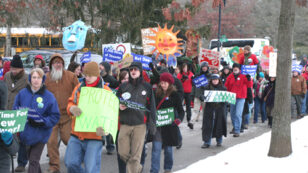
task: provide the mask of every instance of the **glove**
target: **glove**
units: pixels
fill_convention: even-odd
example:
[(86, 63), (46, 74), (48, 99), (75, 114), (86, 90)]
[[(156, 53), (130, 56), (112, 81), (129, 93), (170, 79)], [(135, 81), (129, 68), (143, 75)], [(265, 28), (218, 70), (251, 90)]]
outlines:
[(248, 81), (251, 81), (251, 76), (248, 74), (246, 74), (246, 77)]
[(195, 74), (194, 76), (191, 77), (192, 80), (196, 78)]
[(183, 75), (181, 79), (182, 83), (183, 82), (188, 79), (188, 76), (187, 75)]
[(202, 96), (199, 96), (200, 101), (203, 102), (204, 102), (204, 101), (206, 97), (204, 95), (200, 95)]
[(152, 123), (148, 122), (147, 124), (148, 128), (148, 132), (149, 134), (154, 136), (156, 132), (156, 125)]
[(74, 105), (70, 107), (70, 112), (75, 116), (80, 116), (82, 112), (80, 108), (78, 106)]
[(152, 62), (149, 63), (149, 67), (152, 71), (154, 68), (154, 66)]
[(45, 125), (43, 118), (41, 117), (39, 113), (35, 110), (28, 109), (30, 110), (28, 110), (28, 114), (27, 118), (30, 125), (34, 127), (41, 127)]
[(4, 143), (4, 144), (9, 145), (12, 143), (13, 137), (12, 133), (11, 133), (7, 131), (6, 131), (2, 133), (1, 132), (1, 137)]
[(177, 118), (177, 119), (174, 120), (174, 122), (178, 127), (181, 122), (181, 120)]
[(106, 136), (109, 134), (107, 133), (106, 133), (102, 127), (97, 127), (96, 130), (96, 135), (99, 136)]
[(305, 94), (303, 94), (301, 96), (303, 100), (305, 98)]

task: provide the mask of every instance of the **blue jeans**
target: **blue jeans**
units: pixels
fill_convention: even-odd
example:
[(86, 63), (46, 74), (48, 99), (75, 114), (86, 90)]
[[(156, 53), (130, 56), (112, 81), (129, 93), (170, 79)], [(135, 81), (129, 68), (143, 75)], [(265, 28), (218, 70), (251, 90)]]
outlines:
[(306, 97), (302, 99), (302, 104), (301, 109), (302, 107), (301, 112), (302, 114), (306, 114), (308, 111), (306, 107), (308, 107), (306, 105), (308, 102), (307, 103), (308, 96), (308, 92), (306, 92), (305, 96)]
[(237, 98), (236, 100), (236, 104), (230, 104), (230, 111), (232, 123), (234, 130), (234, 132), (238, 134), (240, 133), (242, 118), (242, 114), (244, 106), (245, 100), (244, 98)]
[[(65, 159), (64, 159), (67, 169), (68, 173), (95, 173), (100, 172), (101, 162), (102, 145), (102, 141), (96, 140), (80, 140), (74, 136), (71, 136), (68, 143), (65, 155)], [(84, 163), (84, 168), (82, 167), (82, 163)]]
[[(160, 171), (160, 158), (162, 147), (162, 142), (157, 141), (153, 141), (152, 144), (152, 151), (151, 166), (150, 173), (159, 173)], [(164, 146), (164, 170), (167, 171), (171, 171), (173, 164), (173, 153), (172, 146)]]
[(18, 153), (17, 159), (18, 165), (19, 166), (26, 167), (26, 166), (28, 162), (27, 152), (26, 149), (26, 145), (21, 142), (20, 143)]
[(251, 111), (254, 105), (254, 103), (250, 103), (252, 104), (249, 104), (249, 113), (245, 115), (244, 124), (247, 125), (249, 124), (251, 115)]
[(182, 144), (182, 137), (181, 133), (180, 128), (177, 128), (178, 130), (177, 136), (178, 135), (179, 144)]
[(261, 111), (261, 119), (263, 123), (266, 119), (265, 103), (264, 101), (257, 97), (256, 96), (254, 100), (255, 100), (254, 118), (254, 121), (255, 123), (258, 122), (258, 116), (260, 109)]

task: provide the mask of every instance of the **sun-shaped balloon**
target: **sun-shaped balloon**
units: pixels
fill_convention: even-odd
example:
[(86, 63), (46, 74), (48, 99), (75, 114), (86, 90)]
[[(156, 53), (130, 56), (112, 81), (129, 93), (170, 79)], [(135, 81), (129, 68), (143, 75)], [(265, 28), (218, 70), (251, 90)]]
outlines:
[(153, 29), (150, 30), (156, 34), (156, 36), (148, 36), (148, 38), (154, 40), (155, 42), (156, 43), (151, 43), (148, 45), (152, 45), (156, 48), (152, 51), (152, 55), (155, 51), (158, 51), (156, 58), (161, 54), (165, 55), (165, 56), (168, 62), (168, 56), (174, 56), (174, 54), (181, 54), (181, 53), (180, 49), (184, 49), (183, 48), (179, 46), (183, 44), (184, 43), (177, 43), (183, 39), (177, 38), (177, 34), (180, 32), (179, 30), (174, 33), (172, 31), (174, 27), (174, 25), (169, 29), (167, 28), (167, 24), (165, 24), (164, 28), (161, 28), (159, 24), (158, 26), (158, 30), (156, 31)]

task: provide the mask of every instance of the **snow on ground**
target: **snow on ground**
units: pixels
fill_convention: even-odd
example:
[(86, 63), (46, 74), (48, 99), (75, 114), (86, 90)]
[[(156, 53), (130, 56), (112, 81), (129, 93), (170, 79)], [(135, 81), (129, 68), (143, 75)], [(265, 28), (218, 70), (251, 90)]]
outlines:
[(216, 155), (197, 162), (193, 164), (182, 170), (175, 172), (178, 173), (202, 173), (212, 171), (219, 173), (248, 173), (264, 173), (268, 172), (291, 173), (291, 172), (298, 173), (308, 173), (308, 166), (307, 162), (308, 158), (308, 116), (296, 121), (291, 124), (292, 148), (293, 152), (290, 156), (283, 158), (275, 158), (267, 156), (269, 150), (270, 142), (271, 132), (266, 133), (258, 137), (248, 141), (244, 143), (239, 144), (228, 149)]

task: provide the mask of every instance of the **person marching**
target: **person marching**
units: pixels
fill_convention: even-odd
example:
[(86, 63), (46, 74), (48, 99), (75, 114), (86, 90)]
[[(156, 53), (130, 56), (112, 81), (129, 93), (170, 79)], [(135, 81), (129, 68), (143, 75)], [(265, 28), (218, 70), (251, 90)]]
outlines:
[(45, 76), (43, 70), (39, 68), (31, 69), (31, 72), (29, 78), (30, 85), (20, 91), (16, 97), (13, 107), (15, 110), (23, 108), (28, 108), (27, 122), (25, 126), (24, 131), (20, 133), (20, 141), (26, 145), (27, 156), (29, 161), (28, 173), (42, 173), (41, 168), (39, 163), (41, 155), (43, 151), (44, 147), (48, 140), (52, 132), (52, 128), (56, 125), (60, 118), (60, 114), (57, 102), (54, 96), (51, 92), (47, 90), (44, 84)]
[[(206, 103), (204, 108), (202, 128), (202, 139), (204, 142), (201, 148), (209, 148), (211, 144), (211, 138), (216, 138), (216, 142), (217, 142), (216, 146), (221, 146), (222, 144), (222, 136), (226, 137), (227, 133), (226, 114), (225, 108), (226, 110), (226, 103), (224, 102), (217, 102), (219, 103), (212, 102), (214, 103)], [(202, 93), (206, 90), (219, 91), (226, 91), (227, 89), (222, 83), (218, 74), (212, 74), (211, 79), (210, 77), (209, 85), (208, 85), (202, 89), (204, 89)], [(205, 96), (201, 95), (199, 100), (204, 101), (205, 100)]]
[[(76, 117), (81, 116), (82, 110), (78, 106), (80, 96), (81, 88), (84, 87), (92, 87), (105, 89), (111, 91), (110, 89), (104, 82), (100, 76), (98, 63), (92, 61), (86, 64), (83, 71), (85, 77), (82, 82), (77, 85), (72, 93), (72, 96), (68, 99), (67, 114), (71, 117), (72, 121), (72, 126), (71, 136), (68, 142), (64, 160), (67, 168), (68, 173), (96, 173), (100, 172), (101, 161), (102, 147), (102, 136), (105, 136), (105, 133), (102, 127), (98, 127), (95, 132), (76, 132), (75, 127)], [(82, 167), (82, 163), (84, 164), (84, 168)], [(82, 116), (88, 116), (87, 114)]]
[(168, 108), (172, 108), (174, 111), (174, 120), (171, 124), (159, 127), (157, 127), (156, 133), (153, 138), (152, 147), (152, 151), (151, 168), (150, 173), (158, 173), (160, 170), (160, 158), (162, 147), (164, 150), (164, 169), (165, 173), (170, 173), (172, 169), (173, 163), (173, 155), (172, 146), (179, 146), (178, 133), (178, 125), (182, 122), (184, 115), (184, 111), (181, 102), (180, 95), (178, 94), (174, 85), (174, 78), (170, 73), (166, 72), (160, 75), (160, 82), (156, 91), (155, 98), (157, 105), (157, 110), (165, 109)]

